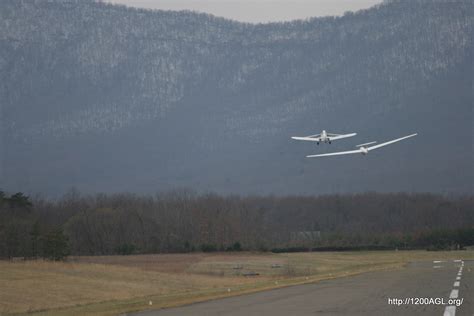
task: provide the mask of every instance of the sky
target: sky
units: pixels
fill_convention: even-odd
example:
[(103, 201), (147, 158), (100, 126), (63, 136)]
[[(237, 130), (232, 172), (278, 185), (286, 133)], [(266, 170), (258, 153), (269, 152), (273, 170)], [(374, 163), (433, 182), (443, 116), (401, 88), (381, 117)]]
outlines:
[(332, 15), (342, 15), (347, 11), (355, 11), (368, 8), (383, 1), (381, 0), (104, 0), (107, 2), (122, 4), (129, 6), (144, 8), (168, 10), (189, 10), (208, 13), (218, 16), (227, 18), (243, 22), (258, 23), (285, 21)]

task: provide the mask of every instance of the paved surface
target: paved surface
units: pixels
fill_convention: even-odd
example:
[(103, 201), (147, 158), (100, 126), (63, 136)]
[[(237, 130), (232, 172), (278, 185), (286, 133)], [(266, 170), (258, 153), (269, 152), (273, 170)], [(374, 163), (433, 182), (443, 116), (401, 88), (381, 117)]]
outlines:
[[(152, 316), (203, 315), (207, 316), (228, 315), (234, 316), (273, 315), (410, 315), (441, 315), (474, 316), (474, 261), (456, 262), (451, 261), (443, 262), (435, 262), (411, 263), (407, 268), (395, 271), (391, 271), (368, 273), (357, 276), (324, 281), (315, 284), (296, 286), (194, 304), (176, 308), (143, 312), (134, 315), (141, 316)], [(461, 306), (455, 308), (442, 305), (425, 305), (403, 304), (399, 306), (388, 303), (388, 299), (423, 298), (439, 298), (447, 302), (450, 296), (456, 296), (456, 289), (458, 298), (464, 300)], [(459, 280), (459, 285), (454, 283)]]

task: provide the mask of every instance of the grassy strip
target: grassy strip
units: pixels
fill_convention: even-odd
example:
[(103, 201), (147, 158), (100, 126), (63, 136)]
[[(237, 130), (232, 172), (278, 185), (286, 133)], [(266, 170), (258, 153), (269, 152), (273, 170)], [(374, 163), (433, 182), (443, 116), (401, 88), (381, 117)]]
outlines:
[[(29, 313), (30, 315), (45, 316), (60, 316), (85, 314), (96, 316), (108, 316), (141, 311), (175, 307), (195, 303), (211, 300), (247, 294), (291, 286), (314, 283), (319, 281), (352, 276), (364, 273), (385, 270), (390, 270), (399, 268), (404, 264), (396, 263), (397, 264), (379, 265), (359, 269), (349, 272), (341, 272), (318, 276), (299, 277), (271, 280), (267, 280), (247, 285), (242, 285), (231, 288), (230, 293), (227, 288), (220, 288), (187, 293), (182, 293), (170, 295), (154, 295), (124, 300), (118, 301), (109, 301), (50, 310)], [(152, 305), (148, 304), (151, 300)]]
[[(369, 251), (345, 253), (303, 253), (270, 255), (266, 254), (245, 253), (230, 256), (223, 254), (201, 255), (199, 261), (190, 254), (187, 269), (176, 273), (160, 273), (161, 268), (166, 269), (171, 263), (168, 256), (166, 263), (158, 263), (164, 258), (160, 255), (145, 258), (149, 261), (140, 268), (139, 261), (146, 257), (112, 257), (109, 264), (98, 264), (89, 262), (92, 258), (87, 258), (87, 263), (60, 264), (49, 262), (27, 263), (1, 263), (0, 283), (9, 284), (11, 288), (0, 289), (0, 315), (9, 315), (6, 313), (41, 315), (94, 315), (98, 316), (115, 315), (131, 312), (172, 307), (221, 298), (289, 286), (316, 282), (324, 280), (355, 275), (367, 272), (401, 268), (405, 264), (412, 261), (467, 259), (474, 259), (474, 251), (448, 252), (403, 251)], [(238, 263), (256, 270), (261, 276), (249, 278), (231, 276), (234, 272), (231, 267)], [(273, 261), (288, 264), (288, 269), (282, 268), (280, 276), (275, 274), (275, 269), (268, 268)], [(32, 310), (33, 300), (48, 302), (43, 310)], [(222, 271), (221, 276), (203, 274), (207, 271), (211, 273), (213, 269)], [(176, 255), (176, 260), (182, 262), (186, 257)], [(57, 298), (58, 302), (50, 301), (50, 297)], [(98, 293), (103, 293), (101, 297), (93, 297)]]

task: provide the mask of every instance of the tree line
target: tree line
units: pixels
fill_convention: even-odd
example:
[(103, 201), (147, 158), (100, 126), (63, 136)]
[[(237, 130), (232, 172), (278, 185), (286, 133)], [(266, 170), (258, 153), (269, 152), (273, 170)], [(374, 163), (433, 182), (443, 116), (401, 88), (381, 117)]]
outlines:
[(57, 200), (29, 197), (21, 193), (9, 195), (0, 191), (0, 258), (22, 257), (29, 258), (42, 257), (58, 260), (70, 255), (104, 255), (142, 253), (165, 253), (203, 251), (306, 251), (372, 249), (461, 249), (474, 243), (474, 196), (448, 197), (434, 194), (380, 193), (310, 196), (222, 196), (214, 194), (198, 194), (185, 190), (178, 190), (153, 196), (146, 196), (128, 193), (112, 194), (82, 195), (73, 190)]

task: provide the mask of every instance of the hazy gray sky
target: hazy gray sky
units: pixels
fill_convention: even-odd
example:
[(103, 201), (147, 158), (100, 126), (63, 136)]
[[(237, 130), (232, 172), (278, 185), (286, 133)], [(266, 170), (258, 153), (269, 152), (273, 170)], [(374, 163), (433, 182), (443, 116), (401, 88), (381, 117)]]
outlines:
[(316, 16), (341, 15), (346, 11), (355, 11), (370, 7), (383, 1), (381, 0), (105, 0), (109, 2), (123, 4), (130, 6), (155, 9), (172, 10), (190, 10), (207, 13), (240, 21), (253, 23), (277, 21), (285, 21), (297, 19), (303, 19)]

